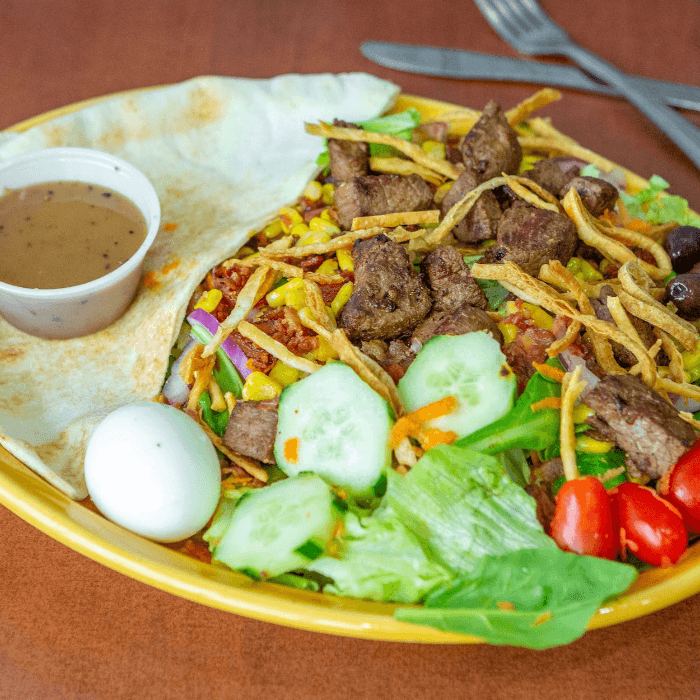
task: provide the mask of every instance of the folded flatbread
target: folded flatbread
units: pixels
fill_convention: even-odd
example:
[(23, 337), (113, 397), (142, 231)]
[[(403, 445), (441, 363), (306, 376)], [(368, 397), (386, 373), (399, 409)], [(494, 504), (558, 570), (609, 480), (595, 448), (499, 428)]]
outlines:
[(116, 324), (98, 333), (78, 339), (46, 341), (24, 334), (0, 318), (0, 445), (73, 499), (87, 497), (83, 471), (84, 449), (95, 425), (109, 412), (126, 403), (153, 398), (160, 390), (166, 371), (170, 348), (176, 340), (191, 293), (213, 265), (235, 253), (253, 232), (284, 206), (294, 202), (316, 170), (319, 140), (305, 133), (303, 122), (339, 118), (354, 122), (375, 117), (390, 107), (398, 95), (399, 87), (366, 74), (318, 75), (288, 75), (266, 80), (202, 77), (177, 85), (116, 96), (43, 123), (20, 134), (0, 134), (0, 159), (39, 148), (63, 146), (91, 147), (114, 153), (141, 169), (154, 184), (161, 202), (163, 224), (144, 266), (150, 284), (142, 284), (132, 305)]

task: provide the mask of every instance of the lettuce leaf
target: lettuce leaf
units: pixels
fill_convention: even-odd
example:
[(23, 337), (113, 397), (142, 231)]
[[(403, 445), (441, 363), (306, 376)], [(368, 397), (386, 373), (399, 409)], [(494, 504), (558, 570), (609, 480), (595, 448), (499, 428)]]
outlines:
[(700, 226), (700, 217), (690, 211), (687, 200), (677, 195), (659, 196), (670, 187), (669, 183), (659, 176), (653, 175), (649, 180), (649, 186), (634, 195), (621, 191), (620, 196), (630, 215), (644, 220), (653, 225), (676, 222), (680, 225), (687, 225)]
[(555, 547), (554, 543), (543, 531), (536, 517), (535, 501), (509, 478), (496, 458), (459, 447), (440, 445), (426, 452), (406, 476), (402, 477), (394, 473), (389, 474), (389, 485), (385, 499), (402, 522), (425, 543), (425, 548), (456, 572), (465, 572), (474, 568), (482, 556), (493, 554), (501, 554), (522, 548)]
[(474, 570), (464, 575), (455, 583), (445, 585), (428, 596), (421, 608), (397, 608), (393, 616), (401, 621), (433, 627), (444, 631), (474, 635), (492, 644), (505, 644), (537, 649), (544, 649), (572, 642), (583, 634), (591, 617), (606, 599), (619, 594), (628, 588), (637, 576), (635, 568), (625, 564), (563, 552), (556, 548), (524, 549), (499, 556), (486, 556)]
[(341, 542), (341, 559), (324, 556), (312, 562), (307, 568), (333, 580), (332, 584), (324, 586), (324, 591), (331, 594), (389, 602), (413, 603), (422, 599), (437, 586), (454, 578), (453, 572), (428, 556), (419, 540), (396, 516), (390, 508), (382, 506), (370, 517), (360, 518), (350, 511), (345, 518), (345, 530)]

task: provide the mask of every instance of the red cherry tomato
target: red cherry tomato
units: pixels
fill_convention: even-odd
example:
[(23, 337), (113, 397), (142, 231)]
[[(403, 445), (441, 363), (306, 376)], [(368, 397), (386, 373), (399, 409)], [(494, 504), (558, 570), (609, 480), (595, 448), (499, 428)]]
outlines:
[(658, 483), (658, 489), (660, 494), (679, 510), (689, 532), (700, 533), (700, 441), (698, 441)]
[(619, 544), (618, 530), (609, 496), (605, 488), (598, 479), (588, 476), (565, 481), (557, 494), (555, 512), (551, 526), (550, 535), (562, 550), (614, 560), (617, 556)]
[(687, 547), (687, 531), (680, 513), (667, 501), (659, 496), (653, 489), (631, 482), (625, 482), (610, 491), (610, 495), (619, 523), (621, 544), (623, 555), (628, 550), (641, 560), (655, 566), (666, 567), (676, 563)]

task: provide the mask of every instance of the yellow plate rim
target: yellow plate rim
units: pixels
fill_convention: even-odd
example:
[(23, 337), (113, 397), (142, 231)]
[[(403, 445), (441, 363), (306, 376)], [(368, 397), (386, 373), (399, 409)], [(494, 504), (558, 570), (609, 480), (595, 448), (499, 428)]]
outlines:
[[(161, 590), (204, 605), (250, 618), (295, 628), (343, 636), (383, 641), (474, 644), (483, 642), (476, 637), (442, 632), (436, 629), (398, 622), (392, 617), (396, 605), (356, 600), (297, 590), (273, 584), (253, 582), (248, 578), (214, 565), (206, 564), (128, 532), (55, 489), (0, 447), (0, 503), (25, 521), (59, 542), (92, 559), (131, 578)], [(622, 623), (667, 607), (700, 592), (700, 543), (696, 543), (675, 567), (644, 572), (626, 593), (601, 608), (590, 621), (589, 630)], [(18, 133), (107, 99), (157, 89), (160, 85), (95, 97), (54, 109), (10, 126), (5, 132)], [(452, 104), (402, 93), (391, 111), (415, 107), (428, 118), (456, 107)], [(622, 168), (638, 182), (645, 182), (642, 178)]]

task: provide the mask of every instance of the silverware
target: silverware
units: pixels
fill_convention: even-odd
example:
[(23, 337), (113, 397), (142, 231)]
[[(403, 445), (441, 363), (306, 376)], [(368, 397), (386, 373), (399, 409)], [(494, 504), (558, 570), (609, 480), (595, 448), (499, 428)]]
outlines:
[[(359, 46), (362, 54), (367, 58), (383, 66), (398, 70), (440, 77), (524, 82), (572, 88), (612, 96), (619, 96), (618, 92), (608, 85), (589, 78), (576, 67), (556, 64), (550, 64), (468, 51), (443, 48), (373, 41), (366, 41)], [(700, 87), (628, 75), (630, 81), (650, 91), (671, 106), (700, 111)]]
[(700, 169), (700, 130), (666, 105), (653, 93), (629, 80), (628, 76), (606, 61), (575, 43), (566, 32), (549, 18), (534, 0), (473, 0), (494, 30), (506, 41), (520, 52), (533, 55), (562, 55), (568, 57), (587, 72), (613, 86), (684, 151), (693, 163)]

